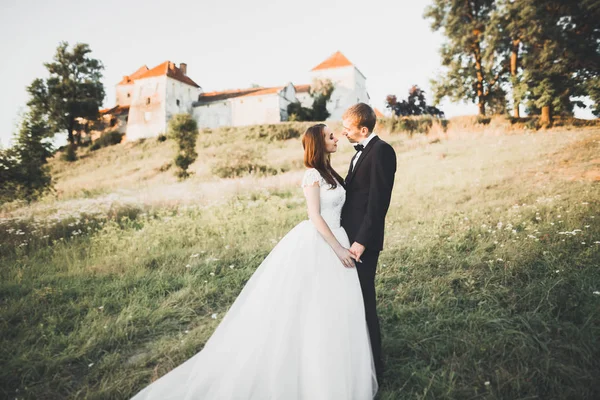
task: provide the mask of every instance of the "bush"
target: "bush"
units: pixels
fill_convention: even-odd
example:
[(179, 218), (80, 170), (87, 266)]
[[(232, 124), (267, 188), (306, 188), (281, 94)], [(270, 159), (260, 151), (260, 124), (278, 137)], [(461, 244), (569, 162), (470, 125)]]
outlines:
[(270, 141), (281, 141), (299, 137), (303, 134), (307, 127), (311, 125), (307, 123), (279, 123), (281, 124), (259, 125), (252, 126), (246, 136), (249, 139), (266, 139)]
[(94, 141), (90, 148), (91, 151), (94, 151), (104, 147), (107, 147), (118, 144), (122, 141), (124, 134), (117, 131), (109, 131), (102, 134), (98, 139)]
[(382, 130), (391, 133), (407, 133), (411, 136), (416, 133), (421, 134), (427, 134), (430, 132), (434, 125), (439, 125), (445, 133), (448, 126), (448, 120), (429, 116), (421, 116), (419, 117), (403, 117), (399, 118), (395, 117), (389, 118), (378, 118), (377, 127)]
[(179, 149), (178, 153), (175, 159), (175, 165), (179, 168), (176, 173), (177, 177), (181, 179), (187, 178), (190, 174), (187, 170), (189, 166), (195, 161), (198, 155), (195, 149), (196, 141), (199, 133), (197, 124), (190, 114), (176, 114), (169, 122), (169, 127), (168, 136), (177, 142)]
[(211, 170), (213, 174), (221, 178), (235, 178), (250, 175), (257, 175), (262, 176), (275, 175), (281, 172), (285, 172), (284, 169), (279, 170), (265, 164), (263, 160), (262, 153), (258, 149), (246, 148), (237, 148), (225, 154), (212, 166)]
[(167, 140), (167, 136), (163, 134), (159, 134), (157, 137), (157, 141), (159, 142), (163, 142)]

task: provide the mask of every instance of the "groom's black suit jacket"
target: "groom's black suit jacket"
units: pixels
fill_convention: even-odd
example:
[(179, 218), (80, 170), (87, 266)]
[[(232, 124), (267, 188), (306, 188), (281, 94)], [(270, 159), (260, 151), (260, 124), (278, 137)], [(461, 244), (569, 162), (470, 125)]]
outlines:
[(385, 216), (389, 207), (397, 164), (395, 151), (390, 145), (378, 137), (373, 137), (363, 150), (353, 170), (351, 161), (345, 182), (346, 194), (346, 200), (342, 212), (342, 225), (346, 231), (351, 243), (357, 242), (365, 246), (366, 251), (381, 251), (383, 247), (384, 235)]

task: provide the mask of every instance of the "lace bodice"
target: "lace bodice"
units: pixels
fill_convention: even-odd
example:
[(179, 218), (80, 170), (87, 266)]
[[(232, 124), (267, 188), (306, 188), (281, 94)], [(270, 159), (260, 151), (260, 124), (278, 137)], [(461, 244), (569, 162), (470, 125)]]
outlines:
[(302, 182), (302, 187), (311, 186), (316, 182), (318, 182), (320, 187), (320, 214), (331, 229), (341, 227), (341, 216), (342, 208), (344, 204), (346, 196), (345, 188), (338, 182), (336, 189), (331, 189), (331, 185), (327, 183), (317, 170), (313, 168), (306, 170)]

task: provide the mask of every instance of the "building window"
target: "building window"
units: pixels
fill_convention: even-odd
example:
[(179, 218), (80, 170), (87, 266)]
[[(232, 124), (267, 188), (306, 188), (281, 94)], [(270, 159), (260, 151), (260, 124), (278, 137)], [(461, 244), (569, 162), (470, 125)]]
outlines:
[(176, 105), (179, 106), (180, 105), (180, 101), (178, 98), (176, 101)]
[(146, 101), (146, 103), (148, 106), (151, 102), (151, 100), (149, 96)]

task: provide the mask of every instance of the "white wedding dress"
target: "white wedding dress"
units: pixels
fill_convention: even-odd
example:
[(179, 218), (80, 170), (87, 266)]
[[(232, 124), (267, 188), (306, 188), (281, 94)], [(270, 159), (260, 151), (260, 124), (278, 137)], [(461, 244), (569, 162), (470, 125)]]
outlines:
[[(355, 269), (345, 268), (310, 220), (305, 220), (297, 225), (274, 247), (249, 280), (201, 351), (136, 394), (133, 400), (189, 400), (193, 399), (240, 400), (371, 400), (378, 391), (359, 280)], [(332, 190), (315, 168), (305, 172), (302, 186), (320, 183), (320, 206), (321, 214), (340, 243), (349, 248), (348, 236), (340, 224), (342, 207), (345, 200), (345, 190), (340, 184)]]

